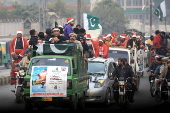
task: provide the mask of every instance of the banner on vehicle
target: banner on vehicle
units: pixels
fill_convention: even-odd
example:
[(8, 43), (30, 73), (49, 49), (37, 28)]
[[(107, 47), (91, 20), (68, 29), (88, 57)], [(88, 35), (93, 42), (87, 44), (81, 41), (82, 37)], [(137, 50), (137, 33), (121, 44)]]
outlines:
[(30, 97), (65, 97), (68, 95), (66, 94), (67, 88), (67, 77), (68, 67), (62, 66), (33, 66), (32, 69), (31, 77), (30, 82)]

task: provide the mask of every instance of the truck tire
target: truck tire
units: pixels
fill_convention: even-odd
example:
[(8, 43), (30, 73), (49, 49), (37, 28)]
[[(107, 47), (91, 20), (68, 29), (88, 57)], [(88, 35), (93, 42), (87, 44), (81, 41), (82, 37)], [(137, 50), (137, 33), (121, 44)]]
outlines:
[(26, 101), (25, 104), (25, 109), (26, 113), (28, 111), (33, 111), (33, 107), (31, 103), (31, 102)]
[(78, 99), (78, 109), (83, 111), (85, 108), (85, 96), (84, 93), (82, 97)]
[(16, 94), (16, 101), (17, 103), (21, 103), (22, 101), (22, 94), (21, 93), (22, 87), (17, 87)]
[(75, 100), (74, 101), (70, 103), (69, 109), (72, 111), (77, 111), (77, 107), (78, 101), (77, 103), (78, 99), (77, 101), (77, 96), (75, 96)]

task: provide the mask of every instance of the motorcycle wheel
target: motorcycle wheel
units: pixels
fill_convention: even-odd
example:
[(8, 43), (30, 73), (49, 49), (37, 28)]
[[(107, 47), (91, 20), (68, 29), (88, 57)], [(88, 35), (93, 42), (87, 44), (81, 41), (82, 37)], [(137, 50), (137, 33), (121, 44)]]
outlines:
[(170, 102), (170, 90), (168, 90), (168, 102)]
[(16, 94), (16, 101), (17, 103), (21, 103), (22, 101), (22, 94), (21, 93), (22, 87), (17, 87)]
[(126, 108), (125, 103), (125, 96), (123, 95), (119, 95), (119, 104), (121, 108), (121, 109), (125, 109)]
[(155, 84), (154, 86), (155, 82), (154, 80), (152, 83), (151, 81), (150, 88), (150, 92), (152, 97), (156, 96), (155, 95)]

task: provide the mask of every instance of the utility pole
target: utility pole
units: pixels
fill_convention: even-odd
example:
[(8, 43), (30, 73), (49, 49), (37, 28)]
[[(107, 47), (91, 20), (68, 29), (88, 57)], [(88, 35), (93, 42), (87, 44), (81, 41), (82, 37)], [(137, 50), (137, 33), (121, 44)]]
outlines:
[(46, 0), (39, 0), (39, 17), (40, 31), (44, 32), (43, 31), (46, 29), (47, 25), (47, 12), (46, 3), (47, 5)]
[(80, 24), (81, 14), (81, 0), (77, 0), (77, 23)]
[(152, 35), (152, 0), (150, 0), (150, 35)]

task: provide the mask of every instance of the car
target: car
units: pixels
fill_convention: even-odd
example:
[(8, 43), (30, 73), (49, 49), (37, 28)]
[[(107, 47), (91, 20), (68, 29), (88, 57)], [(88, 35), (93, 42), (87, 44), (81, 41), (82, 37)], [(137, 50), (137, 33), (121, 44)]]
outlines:
[(142, 70), (141, 72), (139, 66), (137, 62), (137, 55), (135, 51), (135, 50), (123, 48), (111, 47), (109, 47), (109, 51), (108, 55), (109, 57), (114, 59), (116, 63), (117, 61), (118, 63), (118, 58), (126, 58), (129, 64), (130, 65), (132, 66), (136, 79), (136, 84), (137, 88), (136, 90), (137, 92), (139, 87), (140, 81), (140, 76), (144, 75), (143, 74)]
[(105, 59), (100, 57), (95, 57), (97, 58), (88, 58), (88, 75), (90, 76), (89, 81), (89, 88), (87, 92), (85, 102), (88, 103), (95, 103), (104, 104), (105, 106), (109, 106), (113, 98), (113, 90), (112, 86), (114, 82), (114, 80), (111, 80), (110, 77), (111, 77), (113, 72), (114, 72), (115, 68), (117, 65), (114, 59), (113, 58), (109, 58)]

